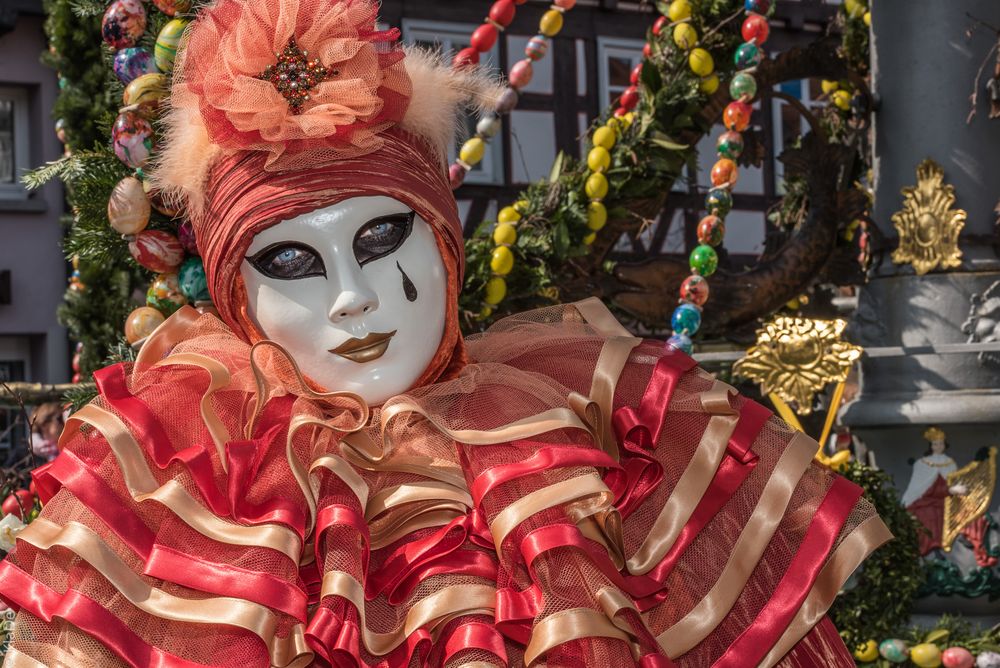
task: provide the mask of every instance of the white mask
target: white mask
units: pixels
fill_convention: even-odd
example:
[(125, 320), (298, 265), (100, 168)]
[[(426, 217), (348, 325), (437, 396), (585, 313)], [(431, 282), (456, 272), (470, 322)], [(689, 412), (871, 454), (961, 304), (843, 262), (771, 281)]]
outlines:
[(284, 346), (305, 374), (329, 391), (351, 391), (361, 396), (371, 405), (378, 405), (413, 386), (431, 362), (442, 339), (446, 317), (447, 275), (432, 228), (406, 205), (387, 196), (357, 197), (281, 222), (255, 235), (240, 269), (246, 288), (250, 315), (264, 337)]

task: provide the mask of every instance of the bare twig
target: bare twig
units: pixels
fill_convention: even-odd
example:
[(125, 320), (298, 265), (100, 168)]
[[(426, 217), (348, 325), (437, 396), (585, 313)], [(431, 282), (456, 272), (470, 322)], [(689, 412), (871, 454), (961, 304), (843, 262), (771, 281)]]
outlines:
[(987, 53), (979, 67), (975, 78), (972, 92), (970, 96), (970, 101), (971, 109), (965, 123), (970, 124), (976, 115), (978, 98), (978, 94), (980, 86), (980, 81), (983, 73), (992, 56), (997, 50), (1000, 45), (999, 39)]
[(0, 381), (0, 385), (7, 392), (13, 396), (20, 410), (21, 415), (28, 427), (28, 450), (31, 460), (31, 469), (38, 467), (35, 458), (34, 451), (31, 440), (31, 436), (33, 432), (34, 421), (28, 417), (25, 405), (20, 393), (16, 392), (6, 382)]
[(978, 69), (974, 80), (973, 89), (969, 99), (971, 108), (965, 123), (970, 124), (974, 118), (977, 112), (978, 96), (981, 78), (984, 71), (991, 58), (1000, 45), (1000, 29), (985, 21), (966, 12), (966, 17), (975, 23), (969, 30), (967, 34), (970, 38), (978, 26), (994, 33), (998, 39), (985, 56)]

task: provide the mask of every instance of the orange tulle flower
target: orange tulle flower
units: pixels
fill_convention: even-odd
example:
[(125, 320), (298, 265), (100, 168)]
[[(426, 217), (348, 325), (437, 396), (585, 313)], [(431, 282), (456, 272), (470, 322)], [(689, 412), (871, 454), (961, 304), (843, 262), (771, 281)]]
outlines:
[[(174, 103), (197, 105), (211, 141), (225, 149), (266, 151), (268, 169), (290, 169), (369, 153), (382, 147), (380, 133), (403, 119), (411, 91), (396, 30), (380, 31), (376, 27), (377, 6), (368, 0), (279, 0), (260, 3), (252, 0), (222, 0), (201, 15), (192, 28), (179, 65), (178, 80), (184, 90)], [(309, 76), (300, 76), (302, 68), (311, 68)]]

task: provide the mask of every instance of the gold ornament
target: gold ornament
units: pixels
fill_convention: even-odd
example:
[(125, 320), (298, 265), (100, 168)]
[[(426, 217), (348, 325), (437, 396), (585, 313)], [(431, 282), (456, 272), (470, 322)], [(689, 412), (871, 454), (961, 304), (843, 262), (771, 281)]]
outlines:
[(950, 489), (957, 485), (964, 485), (968, 491), (964, 496), (950, 494), (945, 498), (942, 537), (942, 546), (945, 551), (950, 551), (953, 543), (965, 527), (983, 515), (988, 511), (997, 480), (997, 447), (990, 447), (986, 460), (972, 462), (947, 476), (947, 483)]
[(968, 215), (965, 210), (951, 208), (955, 202), (954, 187), (943, 183), (944, 171), (934, 160), (923, 160), (917, 168), (917, 186), (903, 188), (903, 208), (891, 217), (899, 236), (899, 247), (892, 254), (892, 261), (898, 264), (911, 263), (917, 275), (922, 275), (936, 268), (944, 269), (960, 266), (962, 253), (958, 246), (958, 237)]
[(767, 323), (758, 331), (756, 344), (749, 349), (745, 357), (734, 364), (734, 373), (759, 383), (763, 394), (774, 394), (794, 406), (797, 413), (804, 415), (811, 413), (814, 395), (831, 382), (843, 382), (854, 363), (862, 355), (862, 348), (841, 340), (841, 335), (847, 323), (843, 320), (818, 320), (780, 316)]

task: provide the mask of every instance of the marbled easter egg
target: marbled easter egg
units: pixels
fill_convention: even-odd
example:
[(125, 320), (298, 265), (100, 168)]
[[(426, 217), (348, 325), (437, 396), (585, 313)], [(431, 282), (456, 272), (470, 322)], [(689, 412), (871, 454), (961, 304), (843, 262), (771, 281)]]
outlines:
[(129, 47), (119, 50), (115, 55), (113, 61), (113, 70), (119, 80), (126, 85), (135, 79), (145, 74), (157, 73), (157, 68), (153, 56), (147, 49), (140, 47)]
[(112, 130), (112, 146), (119, 159), (128, 166), (136, 169), (141, 168), (148, 162), (154, 147), (154, 133), (151, 123), (136, 112), (126, 111), (118, 115)]
[(141, 266), (158, 273), (171, 273), (176, 271), (184, 258), (183, 248), (177, 238), (167, 232), (147, 229), (140, 232), (129, 242), (129, 251), (132, 256)]
[(160, 31), (155, 42), (154, 55), (157, 67), (163, 72), (170, 72), (173, 68), (175, 58), (180, 40), (188, 22), (182, 19), (171, 19)]
[(125, 335), (129, 345), (149, 336), (158, 326), (164, 322), (165, 318), (161, 312), (149, 306), (144, 306), (136, 309), (129, 314), (125, 324)]
[(170, 16), (174, 16), (179, 13), (185, 13), (189, 11), (191, 7), (191, 3), (190, 0), (153, 0), (153, 4), (162, 12)]
[(178, 273), (180, 290), (185, 297), (192, 302), (205, 301), (210, 299), (207, 283), (207, 279), (201, 257), (189, 257), (182, 264)]
[(102, 21), (102, 36), (105, 42), (116, 50), (134, 46), (145, 31), (147, 21), (145, 8), (140, 0), (115, 0), (107, 8)]
[(120, 234), (127, 235), (133, 235), (145, 229), (148, 224), (151, 212), (150, 205), (143, 188), (143, 184), (136, 178), (130, 176), (122, 179), (114, 188), (108, 201), (108, 217), (111, 227)]
[(169, 84), (166, 75), (155, 73), (157, 74), (146, 74), (136, 78), (127, 85), (123, 94), (123, 102), (125, 106), (137, 105), (143, 108), (143, 111), (150, 112), (154, 111), (168, 94), (169, 90)]

